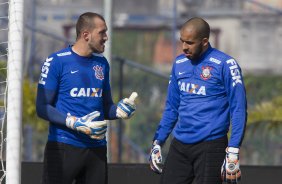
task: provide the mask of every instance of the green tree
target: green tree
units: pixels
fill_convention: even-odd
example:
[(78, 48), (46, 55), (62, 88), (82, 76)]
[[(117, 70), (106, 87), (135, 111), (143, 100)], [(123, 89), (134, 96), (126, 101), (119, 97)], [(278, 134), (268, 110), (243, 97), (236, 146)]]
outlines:
[(254, 109), (249, 112), (248, 120), (249, 124), (252, 124), (260, 122), (267, 123), (269, 124), (269, 127), (275, 127), (280, 124), (282, 125), (282, 96), (280, 96), (273, 98), (271, 101), (263, 102), (260, 103), (255, 106)]
[(47, 123), (43, 120), (37, 116), (36, 111), (36, 88), (37, 85), (35, 83), (31, 83), (29, 80), (25, 79), (23, 83), (23, 107), (22, 112), (23, 110), (23, 123), (25, 124), (29, 124), (38, 131), (43, 132), (41, 131), (46, 131), (48, 123)]
[(243, 164), (254, 165), (280, 165), (281, 163), (280, 155), (282, 130), (282, 87), (281, 76), (265, 75), (263, 76), (247, 76), (245, 80), (247, 92), (248, 106), (248, 119), (246, 132), (244, 141), (242, 147), (243, 147), (242, 152)]
[(248, 75), (250, 76), (246, 76), (245, 81), (247, 94), (248, 104), (248, 126), (255, 126), (255, 124), (263, 123), (267, 124), (266, 127), (271, 128), (276, 127), (282, 124), (282, 85), (281, 76), (270, 75), (256, 76), (252, 76)]

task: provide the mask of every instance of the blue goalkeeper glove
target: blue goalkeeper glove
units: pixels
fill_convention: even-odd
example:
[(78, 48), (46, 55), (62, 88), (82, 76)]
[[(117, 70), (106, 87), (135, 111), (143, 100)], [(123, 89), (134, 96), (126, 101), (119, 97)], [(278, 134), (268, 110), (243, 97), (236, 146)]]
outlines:
[(73, 116), (72, 117), (70, 113), (68, 113), (66, 120), (66, 126), (71, 129), (75, 130), (79, 132), (87, 135), (91, 137), (89, 138), (100, 140), (105, 138), (105, 134), (107, 130), (107, 125), (106, 121), (95, 121), (94, 119), (100, 116), (100, 112), (96, 111), (93, 112), (84, 116), (80, 118)]
[(137, 98), (138, 94), (135, 92), (133, 92), (129, 98), (122, 99), (117, 105), (117, 109), (116, 114), (117, 117), (123, 119), (127, 119), (131, 117), (135, 112), (136, 109), (135, 100)]
[(239, 148), (229, 147), (227, 148), (226, 149), (226, 158), (225, 158), (222, 166), (221, 171), (222, 180), (227, 183), (231, 183), (234, 184), (238, 183), (239, 180), (240, 182), (241, 177), (241, 173), (239, 159)]
[(162, 172), (162, 159), (161, 148), (160, 144), (158, 140), (155, 140), (153, 143), (150, 154), (149, 163), (150, 161), (150, 166), (151, 170), (158, 174), (161, 174)]

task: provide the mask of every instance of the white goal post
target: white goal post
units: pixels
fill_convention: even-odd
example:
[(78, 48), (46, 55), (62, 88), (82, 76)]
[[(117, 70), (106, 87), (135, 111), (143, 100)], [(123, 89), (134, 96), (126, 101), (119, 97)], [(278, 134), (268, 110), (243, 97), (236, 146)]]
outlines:
[(24, 4), (24, 0), (9, 0), (9, 10), (8, 43), (8, 87), (7, 110), (7, 133), (6, 166), (6, 184), (21, 184), (21, 152), (22, 118), (22, 83), (23, 79), (22, 75), (23, 55), (23, 34)]

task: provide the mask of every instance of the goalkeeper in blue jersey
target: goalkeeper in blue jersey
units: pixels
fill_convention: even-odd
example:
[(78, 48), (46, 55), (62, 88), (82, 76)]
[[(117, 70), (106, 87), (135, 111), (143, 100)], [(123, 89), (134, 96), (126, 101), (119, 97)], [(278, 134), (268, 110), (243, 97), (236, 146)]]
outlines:
[[(247, 117), (247, 106), (245, 89), (240, 67), (234, 58), (212, 47), (209, 42), (210, 28), (208, 23), (201, 18), (195, 17), (184, 23), (180, 31), (180, 41), (182, 42), (183, 54), (177, 56), (173, 64), (171, 72), (170, 81), (168, 87), (166, 103), (162, 118), (155, 134), (149, 160), (151, 169), (157, 173), (162, 173), (161, 178), (161, 184), (190, 184), (194, 181), (198, 184), (218, 184), (223, 182), (232, 183), (236, 183), (240, 180), (241, 176), (239, 161), (239, 151), (243, 139)], [(161, 166), (162, 161), (161, 148), (172, 131), (174, 136), (163, 168)], [(227, 135), (231, 122), (232, 128), (230, 140), (228, 141)]]
[(36, 106), (38, 116), (50, 122), (49, 129), (48, 141), (45, 148), (44, 157), (44, 168), (43, 172), (42, 183), (47, 184), (70, 184), (74, 182), (79, 183), (88, 184), (92, 183), (103, 184), (107, 184), (107, 151), (105, 133), (106, 135), (107, 125), (105, 119), (110, 120), (120, 118), (124, 119), (129, 118), (134, 114), (136, 108), (133, 100), (137, 97), (137, 93), (133, 93), (130, 98), (126, 98), (122, 100), (116, 105), (112, 101), (109, 79), (109, 65), (106, 59), (102, 54), (104, 51), (105, 43), (108, 39), (107, 34), (107, 27), (104, 19), (101, 15), (94, 13), (88, 12), (81, 15), (78, 19), (76, 26), (77, 39), (74, 45), (52, 54), (47, 58), (43, 64), (39, 81)]

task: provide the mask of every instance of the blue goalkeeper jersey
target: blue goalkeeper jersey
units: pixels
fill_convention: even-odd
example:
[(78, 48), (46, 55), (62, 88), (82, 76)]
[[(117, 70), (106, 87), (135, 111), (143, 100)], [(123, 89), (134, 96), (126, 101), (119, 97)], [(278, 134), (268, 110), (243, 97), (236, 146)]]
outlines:
[[(74, 116), (81, 117), (86, 115), (94, 111), (98, 111), (102, 114), (96, 120), (105, 120), (105, 100), (103, 100), (103, 93), (110, 92), (109, 75), (109, 64), (103, 55), (98, 54), (94, 54), (90, 57), (83, 57), (78, 55), (72, 51), (71, 46), (49, 56), (42, 65), (42, 72), (39, 80), (38, 87), (41, 91), (50, 91), (55, 92), (56, 95), (51, 105), (59, 112), (65, 115), (69, 113)], [(62, 125), (50, 122), (48, 140), (60, 142), (80, 147), (97, 147), (106, 145), (106, 140), (95, 140), (90, 138), (86, 135), (77, 132)], [(52, 118), (48, 118), (53, 114), (47, 113), (47, 120)]]
[(247, 116), (247, 106), (245, 89), (243, 80), (241, 70), (237, 62), (233, 58), (222, 52), (213, 48), (209, 44), (209, 47), (197, 61), (191, 61), (183, 54), (178, 56), (173, 64), (168, 87), (168, 91), (166, 103), (162, 118), (155, 135), (154, 140), (158, 140), (163, 144), (173, 129), (174, 138), (184, 143), (197, 143), (203, 141), (213, 140), (227, 135), (231, 121), (232, 127), (231, 136), (229, 142), (229, 146), (235, 147), (239, 147), (243, 138)]

